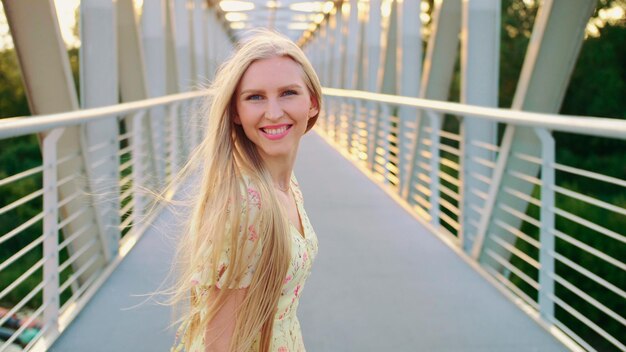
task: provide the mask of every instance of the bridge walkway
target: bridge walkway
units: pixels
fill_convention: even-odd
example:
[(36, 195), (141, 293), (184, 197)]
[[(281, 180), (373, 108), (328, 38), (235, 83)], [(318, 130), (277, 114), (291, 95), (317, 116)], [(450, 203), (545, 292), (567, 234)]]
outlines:
[[(298, 313), (307, 350), (312, 352), (359, 351), (567, 351), (565, 347), (521, 310), (440, 239), (433, 234), (359, 170), (338, 153), (317, 134), (312, 133), (303, 139), (296, 171), (305, 199), (306, 208), (319, 240), (319, 254), (302, 296)], [(174, 337), (174, 328), (168, 328), (171, 315), (169, 307), (148, 303), (134, 307), (144, 299), (133, 295), (153, 292), (163, 280), (169, 268), (175, 240), (168, 236), (168, 227), (175, 223), (172, 213), (163, 212), (71, 325), (50, 350), (54, 352), (93, 351), (167, 351)]]

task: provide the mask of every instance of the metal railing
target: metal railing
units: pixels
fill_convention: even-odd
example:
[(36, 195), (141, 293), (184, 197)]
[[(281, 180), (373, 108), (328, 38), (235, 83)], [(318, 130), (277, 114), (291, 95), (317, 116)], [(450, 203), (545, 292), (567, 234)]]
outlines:
[[(39, 139), (42, 157), (35, 166), (20, 161), (14, 174), (0, 175), (0, 223), (4, 225), (0, 234), (0, 303), (8, 307), (0, 316), (0, 329), (4, 342), (0, 341), (0, 352), (16, 346), (26, 350), (47, 349), (62, 332), (135, 243), (150, 221), (147, 217), (149, 202), (147, 189), (155, 190), (169, 181), (179, 169), (200, 139), (203, 130), (200, 125), (190, 129), (189, 123), (201, 125), (199, 121), (191, 121), (193, 106), (204, 98), (206, 92), (192, 92), (107, 107), (42, 116), (0, 119), (0, 138), (9, 141), (28, 138), (35, 143)], [(87, 125), (105, 122), (113, 132), (94, 144), (86, 135)], [(63, 150), (61, 142), (65, 138), (81, 138), (81, 150)]]
[[(626, 201), (626, 172), (623, 167), (626, 156), (626, 120), (554, 115), (480, 107), (422, 99), (325, 88), (325, 108), (318, 123), (317, 130), (404, 205), (419, 219), (543, 326), (562, 340), (569, 348), (593, 351), (626, 350)], [(465, 133), (473, 122), (497, 131), (490, 139)]]
[[(601, 168), (585, 169), (575, 163), (585, 157), (563, 158), (566, 137), (585, 135), (621, 148), (626, 137), (626, 122), (614, 119), (561, 116), (476, 107), (420, 99), (332, 89), (324, 89), (326, 104), (316, 129), (377, 180), (428, 226), (487, 276), (525, 308), (542, 325), (589, 350), (624, 349), (625, 262), (626, 244), (626, 177)], [(0, 190), (10, 188), (27, 190), (0, 202), (0, 224), (16, 218), (22, 219), (0, 235), (0, 248), (19, 247), (8, 255), (0, 250), (0, 301), (13, 303), (0, 320), (3, 327), (28, 307), (30, 311), (0, 347), (0, 352), (16, 341), (26, 349), (50, 346), (132, 246), (150, 220), (144, 218), (148, 202), (141, 187), (155, 188), (172, 178), (200, 138), (202, 128), (189, 129), (191, 105), (205, 95), (201, 91), (102, 108), (44, 116), (0, 120), (0, 139), (19, 138), (39, 134), (43, 160), (0, 178)], [(58, 143), (71, 128), (82, 128), (95, 121), (115, 121), (116, 132), (108, 141), (91, 144), (86, 139), (80, 151), (59, 150)], [(464, 135), (465, 125), (470, 119), (494, 122), (501, 132), (493, 141)], [(535, 148), (522, 149), (528, 140), (525, 129), (536, 137)], [(19, 341), (25, 331), (35, 326), (36, 335), (28, 341)], [(6, 299), (15, 291), (23, 292), (13, 301)], [(16, 273), (9, 274), (12, 267), (22, 268)]]

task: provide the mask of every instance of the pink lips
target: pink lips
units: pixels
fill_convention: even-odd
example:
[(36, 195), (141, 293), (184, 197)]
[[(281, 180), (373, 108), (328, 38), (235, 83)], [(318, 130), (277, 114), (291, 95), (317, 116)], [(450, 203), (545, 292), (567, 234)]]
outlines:
[(261, 134), (267, 138), (271, 140), (277, 140), (282, 138), (288, 134), (290, 129), (292, 125), (288, 124), (282, 124), (280, 125), (271, 125), (265, 126), (260, 129)]

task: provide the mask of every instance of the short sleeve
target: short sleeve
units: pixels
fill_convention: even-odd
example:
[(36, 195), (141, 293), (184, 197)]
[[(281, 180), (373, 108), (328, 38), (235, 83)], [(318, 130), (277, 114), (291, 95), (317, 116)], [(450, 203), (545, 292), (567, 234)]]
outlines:
[[(242, 204), (240, 218), (239, 236), (244, 236), (239, 238), (240, 250), (247, 264), (241, 273), (241, 280), (238, 285), (232, 284), (229, 289), (246, 288), (251, 284), (252, 278), (257, 268), (262, 249), (262, 245), (259, 241), (257, 216), (261, 206), (260, 194), (256, 188), (251, 186), (248, 182), (243, 182), (241, 192)], [(227, 224), (224, 233), (225, 235), (223, 247), (218, 260), (217, 272), (213, 272), (208, 263), (198, 270), (192, 278), (192, 285), (196, 286), (201, 290), (206, 289), (214, 285), (220, 289), (224, 288), (226, 281), (227, 275), (233, 275), (230, 260), (231, 251), (233, 250), (233, 243), (231, 243), (229, 234), (231, 225)]]

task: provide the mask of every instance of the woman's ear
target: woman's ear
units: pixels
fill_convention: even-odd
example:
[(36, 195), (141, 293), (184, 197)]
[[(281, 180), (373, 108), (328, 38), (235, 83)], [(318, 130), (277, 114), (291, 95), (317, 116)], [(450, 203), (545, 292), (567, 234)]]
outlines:
[(308, 117), (311, 118), (315, 116), (319, 113), (319, 105), (318, 100), (311, 96), (311, 106), (308, 113)]
[(241, 121), (239, 116), (237, 115), (239, 114), (235, 114), (234, 119), (233, 117), (233, 122), (238, 125), (241, 125)]

